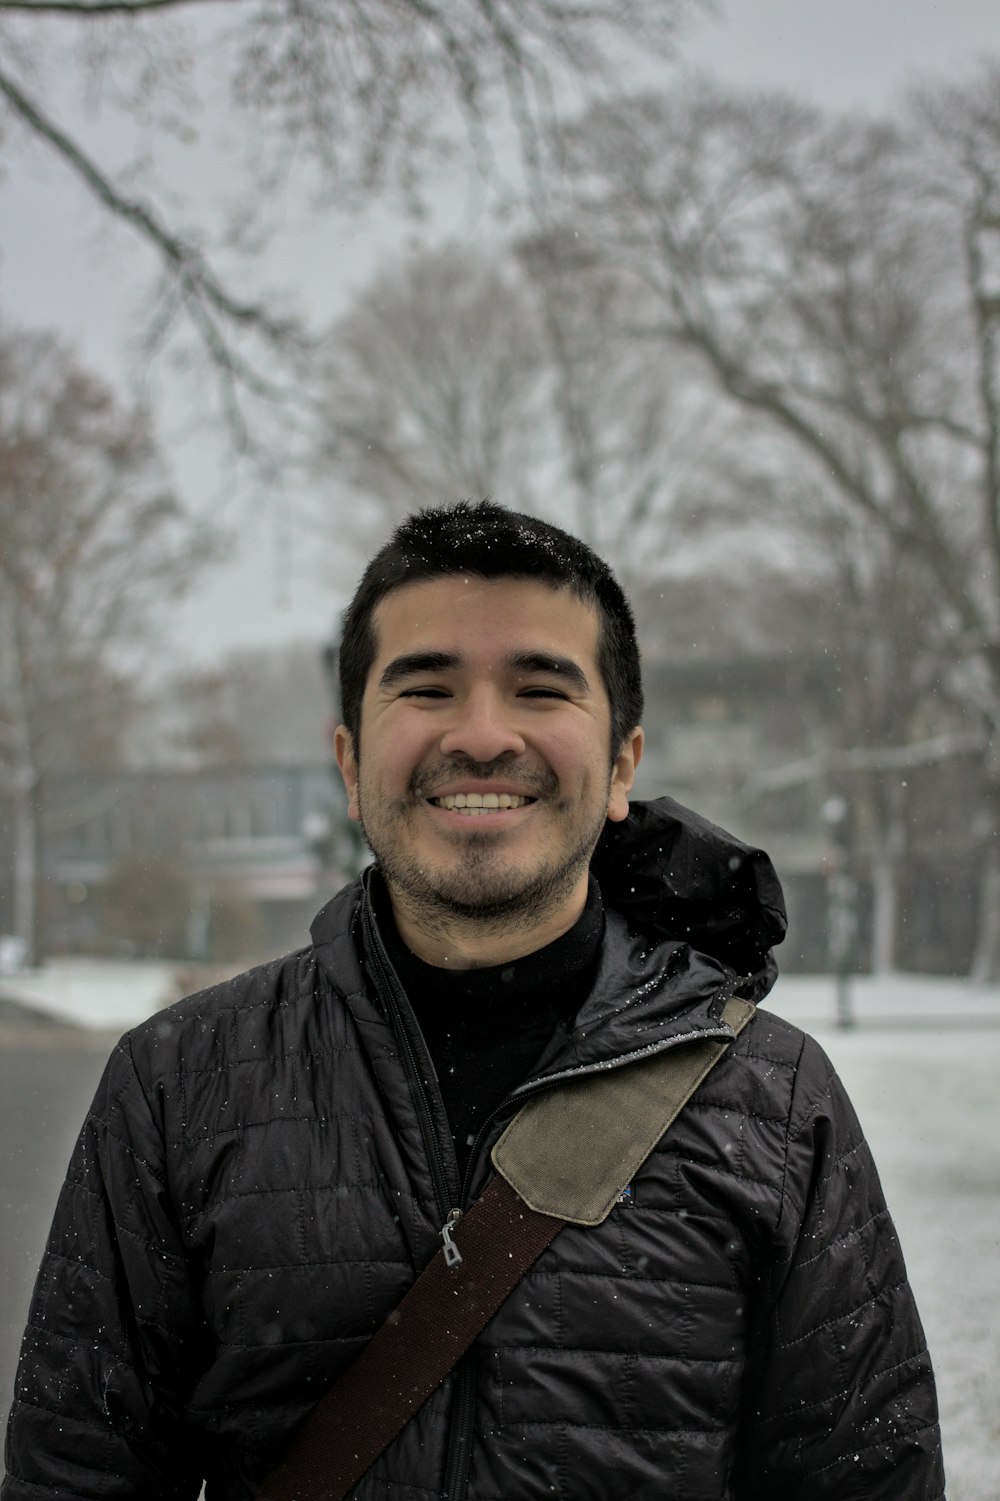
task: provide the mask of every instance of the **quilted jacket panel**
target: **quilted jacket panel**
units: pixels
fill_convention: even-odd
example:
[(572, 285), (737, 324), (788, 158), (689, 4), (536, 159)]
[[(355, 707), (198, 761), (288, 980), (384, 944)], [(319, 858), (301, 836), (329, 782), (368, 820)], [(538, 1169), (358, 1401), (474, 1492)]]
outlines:
[[(113, 1054), (71, 1163), (31, 1310), (18, 1376), (2, 1501), (194, 1500), (206, 1475), (209, 1501), (247, 1501), (312, 1403), (375, 1330), (440, 1243), (441, 1199), (401, 1038), (364, 966), (358, 916), (367, 898), (359, 886), (342, 893), (318, 918), (313, 947), (176, 1005), (128, 1035)], [(793, 1027), (760, 1010), (696, 1093), (601, 1227), (563, 1229), (479, 1338), (464, 1375), (450, 1377), (355, 1489), (361, 1501), (420, 1501), (443, 1495), (461, 1416), (460, 1385), (472, 1394), (467, 1501), (662, 1501), (938, 1501), (943, 1494), (933, 1379), (894, 1230), (856, 1116), (821, 1049)], [(632, 1054), (719, 1029), (719, 1008), (735, 977), (724, 964), (675, 941), (650, 941), (610, 910), (601, 972), (568, 1043), (541, 1063), (535, 1083), (578, 1069), (620, 1065)], [(516, 1106), (513, 1100), (481, 1142), (471, 1191), (488, 1175), (488, 1149)]]

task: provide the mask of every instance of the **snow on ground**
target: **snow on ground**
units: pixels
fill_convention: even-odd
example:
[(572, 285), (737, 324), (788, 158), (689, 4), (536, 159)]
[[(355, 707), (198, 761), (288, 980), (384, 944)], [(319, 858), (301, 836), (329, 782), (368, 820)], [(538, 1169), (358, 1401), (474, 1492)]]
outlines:
[(833, 1027), (832, 985), (828, 979), (781, 979), (773, 998), (773, 1008), (814, 1033), (832, 1058), (853, 1100), (873, 1150), (904, 1252), (937, 1373), (949, 1501), (997, 1501), (1000, 1491), (1000, 1419), (995, 1398), (1000, 1385), (1000, 1321), (996, 1316), (1000, 1255), (1000, 990), (930, 977), (895, 976), (886, 980), (863, 980), (855, 988), (859, 1026), (847, 1032)]
[[(182, 974), (191, 974), (190, 966), (155, 960), (121, 961), (83, 957), (65, 957), (50, 961), (44, 968), (0, 976), (0, 1000), (18, 1001), (31, 1009), (87, 1029), (124, 1030), (144, 1020), (156, 1010), (178, 998)], [(896, 1025), (909, 1020), (930, 1027), (947, 1019), (967, 1025), (977, 1021), (1000, 1026), (1000, 986), (976, 986), (961, 978), (897, 974), (885, 977), (858, 976), (850, 981), (851, 1004), (861, 1025)], [(829, 976), (783, 976), (768, 1004), (808, 1030), (820, 1031), (832, 1024), (836, 1015), (835, 983)], [(212, 973), (211, 980), (224, 977), (221, 971)]]
[[(996, 1501), (1000, 1491), (1000, 1416), (993, 1396), (1000, 1387), (1000, 1322), (996, 1315), (1000, 1260), (1000, 989), (942, 977), (899, 975), (851, 982), (856, 1027), (837, 1029), (834, 984), (828, 977), (782, 977), (769, 1003), (776, 1011), (815, 1034), (830, 1055), (849, 1090), (873, 1148), (905, 1254), (938, 1376), (950, 1501)], [(92, 1029), (122, 1031), (177, 996), (178, 968), (167, 964), (62, 959), (35, 973), (0, 979), (0, 999), (20, 1000), (36, 1011)]]
[(177, 998), (178, 964), (165, 961), (114, 961), (84, 957), (67, 957), (52, 960), (41, 969), (27, 970), (0, 978), (0, 1000), (19, 1002), (32, 1011), (88, 1029), (122, 1032)]

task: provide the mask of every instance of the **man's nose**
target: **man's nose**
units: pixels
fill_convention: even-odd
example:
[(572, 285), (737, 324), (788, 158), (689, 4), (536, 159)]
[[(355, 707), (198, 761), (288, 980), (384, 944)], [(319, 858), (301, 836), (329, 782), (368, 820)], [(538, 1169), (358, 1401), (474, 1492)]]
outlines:
[(499, 696), (489, 692), (469, 695), (466, 699), (456, 700), (454, 718), (440, 741), (441, 753), (449, 755), (464, 755), (475, 761), (487, 762), (503, 755), (511, 757), (524, 753), (525, 741), (517, 729), (511, 709)]

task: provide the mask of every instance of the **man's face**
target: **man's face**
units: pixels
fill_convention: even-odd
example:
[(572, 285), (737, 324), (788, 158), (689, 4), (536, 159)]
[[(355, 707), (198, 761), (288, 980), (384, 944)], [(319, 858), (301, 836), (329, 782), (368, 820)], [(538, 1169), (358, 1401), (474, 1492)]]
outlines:
[(335, 733), (337, 757), (348, 789), (350, 817), (358, 819), (385, 875), (396, 911), (420, 928), (434, 928), (450, 918), (494, 922), (515, 918), (532, 928), (565, 912), (568, 926), (584, 903), (590, 855), (607, 818), (623, 820), (642, 735), (637, 730), (609, 767), (610, 706), (597, 662), (598, 614), (568, 591), (541, 582), (451, 575), (407, 585), (386, 597), (373, 614), (377, 648), (362, 702), (360, 765), (343, 725)]

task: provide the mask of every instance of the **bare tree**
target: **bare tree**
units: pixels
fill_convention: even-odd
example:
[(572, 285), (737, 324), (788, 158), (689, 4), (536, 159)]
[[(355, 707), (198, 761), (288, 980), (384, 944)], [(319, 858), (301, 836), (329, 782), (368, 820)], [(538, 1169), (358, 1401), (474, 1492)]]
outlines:
[(714, 393), (691, 357), (681, 351), (673, 361), (663, 361), (659, 347), (634, 336), (650, 313), (650, 299), (634, 280), (590, 253), (573, 229), (539, 232), (519, 243), (516, 253), (527, 278), (545, 358), (550, 423), (559, 449), (562, 505), (576, 531), (616, 560), (617, 567), (633, 585), (659, 576), (683, 559), (691, 528), (684, 523), (704, 495), (727, 496), (743, 479), (732, 432), (732, 416), (721, 412)]
[[(447, 246), (378, 275), (330, 335), (325, 410), (328, 419), (317, 460), (319, 472), (352, 491), (352, 511), (362, 529), (396, 520), (417, 505), (493, 493), (515, 506), (532, 508), (551, 471), (546, 418), (544, 348), (516, 269), (491, 258)], [(344, 546), (343, 523), (338, 522), (338, 542)]]
[[(146, 331), (150, 347), (187, 339), (216, 374), (231, 429), (245, 447), (254, 440), (247, 399), (266, 407), (298, 390), (311, 341), (285, 300), (263, 292), (233, 254), (234, 243), (256, 254), (275, 213), (286, 212), (290, 185), (319, 207), (357, 207), (375, 194), (390, 192), (419, 209), (426, 175), (457, 155), (487, 171), (513, 135), (530, 178), (539, 185), (551, 164), (558, 104), (607, 85), (619, 63), (638, 51), (669, 55), (680, 25), (704, 0), (471, 0), (429, 5), (422, 0), (270, 0), (266, 5), (240, 0), (0, 0), (0, 123), (10, 151), (19, 139), (52, 153), (86, 192), (152, 250), (161, 272)], [(222, 108), (235, 112), (231, 134), (238, 140), (222, 173), (221, 211), (193, 224), (194, 200), (176, 174), (155, 172), (165, 139), (205, 154), (204, 121), (216, 126)], [(117, 167), (88, 144), (86, 122), (66, 85), (75, 78), (89, 108), (145, 128), (149, 149), (137, 161)]]
[(319, 641), (296, 641), (277, 646), (242, 649), (229, 653), (216, 667), (191, 669), (159, 686), (146, 711), (145, 739), (152, 742), (146, 760), (163, 766), (218, 767), (306, 765), (332, 757), (329, 732), (336, 708), (327, 695)]
[(962, 683), (990, 726), (987, 770), (991, 789), (991, 817), (985, 823), (985, 852), (978, 945), (972, 972), (980, 980), (1000, 976), (1000, 59), (985, 60), (971, 84), (924, 90), (913, 97), (913, 110), (923, 150), (924, 180), (950, 232), (949, 243), (961, 272), (958, 314), (964, 334), (965, 379), (960, 382), (962, 425), (974, 511), (970, 527), (974, 565), (968, 572), (970, 654), (962, 672)]
[(983, 750), (984, 736), (966, 706), (943, 691), (941, 683), (954, 655), (954, 640), (941, 613), (927, 610), (927, 576), (918, 563), (866, 520), (819, 494), (810, 515), (808, 487), (796, 494), (795, 545), (786, 574), (793, 603), (781, 628), (825, 668), (803, 705), (814, 750), (808, 762), (768, 768), (756, 781), (773, 792), (807, 781), (844, 800), (852, 815), (845, 833), (854, 876), (868, 878), (871, 890), (871, 968), (885, 974), (904, 962), (905, 898), (908, 872), (920, 844), (925, 809), (918, 770)]
[[(950, 651), (935, 688), (981, 716), (995, 747), (1000, 730), (1000, 495), (998, 491), (995, 333), (1000, 311), (986, 250), (994, 230), (1000, 160), (1000, 73), (987, 67), (974, 89), (923, 96), (920, 119), (831, 121), (785, 97), (736, 95), (699, 81), (669, 100), (651, 95), (602, 106), (582, 121), (569, 143), (577, 194), (569, 210), (591, 253), (632, 274), (658, 309), (634, 334), (659, 345), (666, 359), (679, 349), (695, 353), (721, 393), (752, 419), (777, 468), (806, 464), (809, 483), (884, 542), (923, 600), (912, 625), (922, 642), (947, 640)], [(1000, 968), (1000, 861), (987, 865), (978, 973)], [(753, 519), (765, 527), (770, 518), (766, 502)]]
[(636, 303), (621, 280), (601, 270), (571, 284), (552, 275), (553, 253), (542, 235), (503, 260), (448, 246), (378, 275), (330, 335), (326, 408), (329, 430), (316, 459), (319, 476), (351, 493), (351, 505), (338, 508), (337, 550), (356, 550), (357, 541), (418, 505), (489, 494), (516, 508), (560, 520), (609, 554), (630, 579), (661, 573), (677, 550), (677, 536), (666, 542), (671, 518), (691, 486), (710, 485), (720, 426), (709, 411), (711, 392), (691, 381), (692, 371), (668, 367), (640, 344), (616, 336), (626, 300), (633, 317)]
[(39, 892), (46, 807), (46, 776), (52, 768), (113, 756), (144, 642), (148, 644), (158, 607), (182, 592), (211, 553), (205, 535), (196, 531), (170, 489), (147, 417), (141, 412), (123, 410), (99, 381), (76, 365), (70, 352), (51, 336), (26, 334), (8, 335), (0, 344), (0, 789), (12, 810), (16, 928), (34, 958), (42, 953)]

